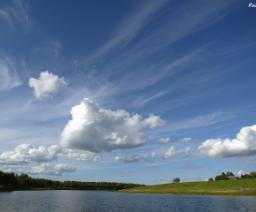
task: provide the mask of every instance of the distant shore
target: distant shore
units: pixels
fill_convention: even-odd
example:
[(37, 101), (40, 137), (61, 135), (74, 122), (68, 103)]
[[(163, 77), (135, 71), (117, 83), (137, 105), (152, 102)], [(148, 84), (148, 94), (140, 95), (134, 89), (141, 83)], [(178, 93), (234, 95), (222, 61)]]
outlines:
[(103, 189), (101, 188), (97, 189), (93, 189), (77, 188), (3, 188), (5, 189), (0, 189), (0, 192), (6, 192), (23, 191), (52, 191), (50, 190), (55, 191), (62, 191), (69, 190), (86, 191), (116, 191), (118, 190), (108, 189)]
[(130, 183), (110, 182), (94, 182), (72, 181), (59, 181), (41, 178), (33, 178), (25, 174), (5, 173), (7, 172), (0, 171), (0, 192), (23, 191), (55, 190), (94, 190), (117, 191), (126, 192), (147, 193), (170, 194), (183, 194), (206, 195), (252, 195), (256, 196), (256, 171), (239, 178), (234, 176), (232, 172), (223, 173), (215, 177), (215, 180), (211, 177), (208, 182), (204, 181), (198, 182), (186, 182), (180, 183), (180, 178), (174, 178), (174, 183), (154, 185), (147, 185)]
[(119, 190), (129, 188), (143, 186), (140, 184), (125, 183), (115, 182), (94, 182), (72, 181), (61, 181), (53, 180), (42, 178), (33, 178), (29, 176), (26, 174), (19, 174), (11, 173), (0, 171), (0, 191), (14, 191), (23, 190), (21, 191), (28, 190), (114, 190), (112, 191)]
[(137, 187), (119, 190), (122, 192), (140, 193), (163, 194), (178, 194), (201, 195), (249, 195), (256, 196), (256, 179), (242, 179), (238, 180), (221, 180), (210, 182), (194, 182), (174, 183), (164, 184), (147, 186)]

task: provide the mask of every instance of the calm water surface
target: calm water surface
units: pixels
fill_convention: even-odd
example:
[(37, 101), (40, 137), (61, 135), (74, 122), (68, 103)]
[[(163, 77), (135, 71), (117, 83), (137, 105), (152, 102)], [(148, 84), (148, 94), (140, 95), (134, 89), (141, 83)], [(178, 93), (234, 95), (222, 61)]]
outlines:
[(169, 195), (136, 194), (101, 191), (17, 191), (13, 192), (0, 192), (0, 211), (6, 212), (17, 211), (32, 212), (36, 211), (45, 212), (49, 211), (66, 212), (74, 211), (97, 212), (102, 212), (106, 211), (113, 212), (168, 212), (166, 211), (185, 212), (189, 211), (196, 212), (245, 212), (243, 211), (252, 212), (256, 212), (256, 197), (224, 196), (209, 196)]

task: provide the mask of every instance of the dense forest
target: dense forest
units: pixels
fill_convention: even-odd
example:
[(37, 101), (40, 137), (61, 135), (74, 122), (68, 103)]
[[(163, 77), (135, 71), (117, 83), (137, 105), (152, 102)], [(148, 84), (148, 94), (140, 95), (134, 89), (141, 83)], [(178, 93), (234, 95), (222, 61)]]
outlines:
[(25, 174), (20, 174), (20, 175), (13, 173), (8, 173), (0, 171), (0, 190), (24, 190), (43, 189), (66, 190), (75, 190), (73, 189), (82, 190), (118, 190), (127, 188), (131, 188), (139, 186), (143, 186), (142, 185), (136, 184), (122, 183), (112, 182), (91, 182), (69, 181), (57, 181), (48, 179), (38, 178), (33, 178)]

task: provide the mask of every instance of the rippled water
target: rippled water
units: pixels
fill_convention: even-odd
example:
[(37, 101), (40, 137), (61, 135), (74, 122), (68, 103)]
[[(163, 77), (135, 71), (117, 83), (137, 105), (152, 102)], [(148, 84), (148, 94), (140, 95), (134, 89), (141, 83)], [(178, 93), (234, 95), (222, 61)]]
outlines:
[(41, 211), (45, 212), (48, 211), (67, 212), (72, 211), (101, 212), (107, 211), (114, 212), (150, 212), (154, 211), (161, 212), (170, 211), (181, 212), (185, 212), (189, 211), (193, 212), (236, 212), (249, 211), (256, 212), (256, 197), (226, 196), (201, 196), (179, 195), (163, 195), (141, 194), (135, 194), (114, 192), (102, 191), (17, 191), (13, 192), (4, 192), (0, 193), (0, 212), (21, 211), (28, 212)]

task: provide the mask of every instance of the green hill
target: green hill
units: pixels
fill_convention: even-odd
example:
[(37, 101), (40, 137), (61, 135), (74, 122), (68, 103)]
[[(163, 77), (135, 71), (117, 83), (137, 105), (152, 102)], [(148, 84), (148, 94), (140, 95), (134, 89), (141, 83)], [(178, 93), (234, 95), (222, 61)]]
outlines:
[(164, 184), (148, 186), (137, 187), (128, 189), (124, 189), (121, 191), (126, 192), (148, 193), (171, 194), (187, 194), (210, 195), (256, 195), (256, 179), (241, 179), (237, 180), (221, 180), (209, 182), (196, 182), (176, 183)]

